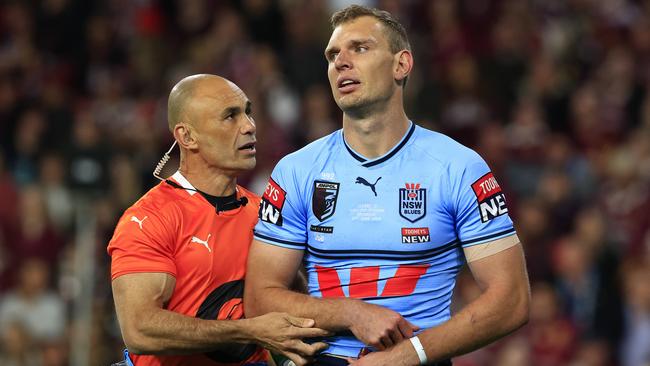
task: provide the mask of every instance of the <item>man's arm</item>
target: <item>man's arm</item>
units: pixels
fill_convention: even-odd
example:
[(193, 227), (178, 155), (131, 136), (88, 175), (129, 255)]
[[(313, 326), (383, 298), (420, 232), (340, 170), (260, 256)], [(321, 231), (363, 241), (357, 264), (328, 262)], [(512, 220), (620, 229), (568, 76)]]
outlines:
[[(448, 321), (436, 327), (427, 330), (418, 335), (430, 363), (470, 352), (496, 340), (512, 332), (525, 324), (528, 319), (530, 292), (522, 247), (520, 243), (493, 255), (469, 263), (470, 270), (482, 292), (480, 296), (456, 314)], [(405, 341), (387, 351), (372, 353), (350, 364), (355, 366), (370, 365), (419, 365), (420, 361), (411, 342)]]
[(313, 320), (292, 317), (286, 314), (274, 313), (258, 318), (235, 320), (204, 320), (165, 310), (164, 305), (171, 297), (175, 284), (175, 278), (165, 273), (135, 273), (121, 276), (112, 281), (113, 292), (116, 310), (123, 338), (128, 349), (134, 354), (170, 354), (197, 353), (212, 350), (223, 343), (257, 343), (272, 350), (282, 352), (298, 364), (303, 364), (307, 361), (302, 356), (310, 356), (327, 347), (322, 342), (309, 345), (302, 342), (300, 338), (325, 336), (330, 333), (313, 327)]
[(387, 308), (365, 303), (360, 300), (348, 298), (321, 299), (289, 290), (301, 265), (303, 252), (299, 250), (288, 249), (254, 240), (249, 253), (245, 291), (245, 313), (249, 315), (258, 315), (273, 311), (282, 311), (297, 316), (315, 319), (317, 327), (333, 331), (350, 330), (355, 336), (366, 344), (382, 349), (389, 347), (412, 335), (417, 328), (397, 313)]

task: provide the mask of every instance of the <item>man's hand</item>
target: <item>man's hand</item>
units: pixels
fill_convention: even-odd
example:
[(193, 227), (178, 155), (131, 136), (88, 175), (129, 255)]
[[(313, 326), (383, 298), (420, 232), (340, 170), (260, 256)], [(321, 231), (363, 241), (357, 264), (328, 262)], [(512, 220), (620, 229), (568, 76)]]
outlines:
[(296, 365), (300, 366), (305, 365), (311, 361), (311, 357), (329, 346), (323, 342), (319, 342), (308, 344), (301, 340), (305, 338), (323, 337), (332, 335), (332, 333), (322, 329), (313, 327), (315, 323), (312, 319), (301, 318), (291, 316), (285, 313), (279, 313), (273, 312), (258, 317), (246, 319), (250, 324), (250, 332), (253, 338), (262, 346), (274, 352), (281, 353), (293, 361)]
[(348, 361), (350, 366), (416, 366), (420, 364), (419, 359), (415, 350), (410, 342), (406, 341), (399, 344), (387, 350), (375, 352), (372, 352), (357, 359), (349, 358)]
[(402, 361), (391, 356), (390, 352), (385, 351), (379, 352), (372, 352), (358, 359), (348, 358), (349, 366), (401, 366), (407, 364), (400, 362)]
[(413, 336), (413, 332), (419, 330), (419, 328), (406, 320), (399, 313), (383, 307), (358, 301), (355, 301), (349, 312), (351, 319), (351, 324), (349, 328), (356, 337), (365, 344), (374, 347), (379, 350), (383, 350)]

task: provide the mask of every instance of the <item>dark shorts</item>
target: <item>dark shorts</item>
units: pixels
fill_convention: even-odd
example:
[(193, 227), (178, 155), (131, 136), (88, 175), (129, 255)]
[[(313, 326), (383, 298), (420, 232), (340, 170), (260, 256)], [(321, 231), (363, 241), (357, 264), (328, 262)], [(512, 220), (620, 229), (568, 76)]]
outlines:
[[(313, 365), (322, 366), (345, 366), (349, 364), (346, 359), (338, 357), (327, 355), (320, 355), (316, 357), (316, 361)], [(452, 366), (451, 360), (445, 360), (447, 361), (436, 362), (438, 363), (429, 364), (429, 366)]]

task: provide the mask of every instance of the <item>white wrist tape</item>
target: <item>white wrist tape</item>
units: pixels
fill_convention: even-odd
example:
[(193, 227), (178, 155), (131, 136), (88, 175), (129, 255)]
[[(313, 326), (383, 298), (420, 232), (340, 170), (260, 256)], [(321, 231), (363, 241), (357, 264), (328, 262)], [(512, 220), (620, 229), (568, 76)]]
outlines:
[(413, 336), (410, 340), (418, 356), (420, 363), (420, 365), (426, 365), (428, 361), (427, 358), (424, 348), (421, 343), (418, 337), (417, 336)]

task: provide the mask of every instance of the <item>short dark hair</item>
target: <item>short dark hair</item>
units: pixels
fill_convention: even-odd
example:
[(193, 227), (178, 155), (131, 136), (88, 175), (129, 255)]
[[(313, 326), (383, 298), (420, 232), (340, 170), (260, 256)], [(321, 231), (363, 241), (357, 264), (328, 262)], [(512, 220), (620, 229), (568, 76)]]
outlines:
[(342, 24), (364, 16), (370, 16), (375, 18), (381, 22), (385, 27), (391, 52), (394, 54), (405, 49), (410, 51), (411, 47), (404, 26), (397, 21), (389, 12), (383, 10), (357, 5), (351, 5), (334, 13), (331, 18), (330, 22), (333, 29)]

